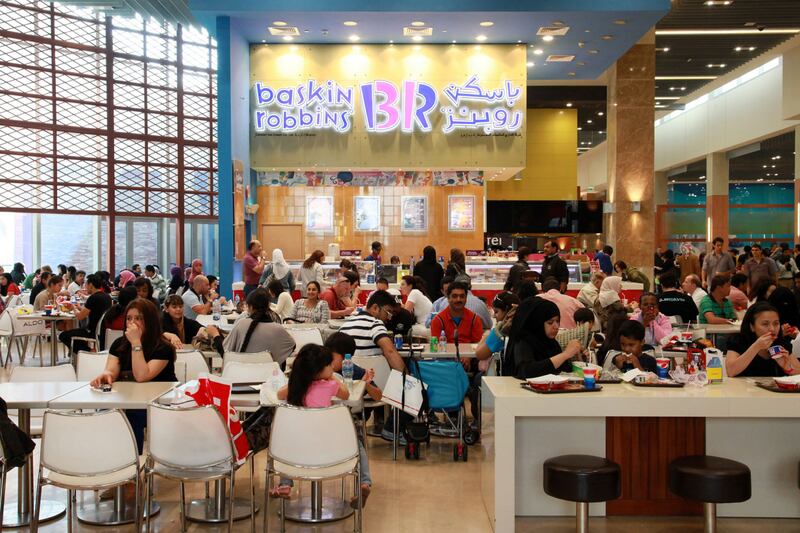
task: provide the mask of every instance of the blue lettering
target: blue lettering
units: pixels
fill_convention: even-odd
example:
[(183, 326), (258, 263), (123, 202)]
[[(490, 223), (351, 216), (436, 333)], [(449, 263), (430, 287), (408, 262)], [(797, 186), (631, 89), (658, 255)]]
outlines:
[(271, 130), (276, 130), (280, 129), (281, 120), (279, 115), (269, 115), (267, 118), (267, 128)]
[(317, 83), (313, 80), (309, 80), (308, 85), (308, 105), (312, 105), (316, 101), (322, 102), (324, 99), (323, 94), (322, 96), (323, 87), (315, 84)]
[(293, 107), (293, 90), (290, 88), (284, 88), (277, 91), (276, 98), (278, 104), (284, 107)]
[(299, 113), (299, 119), (300, 127), (306, 129), (312, 127), (314, 123), (314, 114), (310, 112), (307, 112), (300, 108)]
[(297, 119), (287, 111), (283, 111), (283, 129), (286, 131), (292, 131), (297, 129)]
[(337, 86), (336, 104), (340, 105), (344, 104), (351, 109), (353, 108), (353, 88), (351, 87), (344, 88)]
[(274, 97), (274, 92), (267, 86), (263, 86), (260, 82), (256, 82), (254, 89), (256, 94), (257, 101), (257, 105), (260, 106), (269, 105), (272, 101)]
[(255, 115), (256, 123), (256, 131), (263, 131), (265, 127), (264, 125), (264, 121), (266, 117), (267, 113), (264, 111), (256, 111)]

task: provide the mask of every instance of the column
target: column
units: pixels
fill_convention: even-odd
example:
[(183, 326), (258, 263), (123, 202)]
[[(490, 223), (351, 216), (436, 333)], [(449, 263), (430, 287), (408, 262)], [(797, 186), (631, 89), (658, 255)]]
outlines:
[(794, 173), (794, 203), (794, 240), (795, 244), (800, 244), (800, 126), (795, 128)]
[(668, 247), (668, 241), (669, 229), (666, 223), (667, 218), (666, 214), (666, 210), (668, 206), (668, 180), (666, 171), (659, 171), (654, 173), (654, 190), (653, 195), (654, 199), (655, 213), (656, 246), (664, 250)]
[(729, 161), (725, 152), (717, 152), (706, 155), (706, 183), (707, 191), (706, 214), (706, 249), (710, 250), (713, 239), (718, 236), (724, 238), (724, 246), (728, 247), (729, 227)]
[(229, 17), (219, 16), (216, 20), (218, 51), (218, 91), (217, 106), (218, 170), (218, 202), (219, 282), (220, 295), (231, 298), (232, 292), (234, 253), (233, 178), (231, 107), (231, 72), (230, 49), (231, 34)]
[(604, 225), (608, 243), (614, 248), (614, 260), (624, 260), (629, 266), (638, 267), (652, 278), (656, 233), (654, 199), (654, 137), (655, 47), (654, 32), (652, 31), (625, 53), (608, 72), (608, 140), (608, 201), (612, 203), (614, 212), (605, 215)]

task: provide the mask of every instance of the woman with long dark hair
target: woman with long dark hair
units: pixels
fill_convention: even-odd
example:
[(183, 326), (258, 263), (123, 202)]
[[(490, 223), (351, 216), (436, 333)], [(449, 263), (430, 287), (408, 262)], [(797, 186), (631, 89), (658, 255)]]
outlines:
[[(792, 348), (789, 339), (783, 335), (778, 310), (767, 302), (756, 302), (749, 308), (743, 318), (739, 336), (729, 342), (725, 362), (728, 376), (768, 376), (775, 377), (795, 374), (800, 372), (800, 362), (795, 356), (791, 355)], [(769, 351), (770, 347), (779, 347), (781, 357), (773, 358)]]
[(11, 272), (12, 279), (15, 284), (19, 286), (23, 284), (27, 277), (23, 263), (19, 262), (15, 263)]
[(170, 270), (171, 278), (168, 287), (168, 294), (177, 294), (180, 289), (186, 287), (186, 281), (184, 277), (183, 270), (180, 266), (173, 266)]
[(453, 277), (455, 279), (459, 274), (466, 275), (465, 256), (461, 250), (457, 248), (453, 248), (450, 252), (450, 258), (447, 269), (445, 271), (445, 275)]
[(322, 264), (325, 257), (324, 253), (320, 250), (316, 250), (302, 263), (299, 275), (301, 284), (301, 292), (303, 297), (305, 297), (308, 284), (314, 280), (321, 288), (324, 283), (324, 270)]
[(406, 301), (402, 304), (404, 308), (414, 315), (416, 324), (424, 324), (432, 309), (432, 303), (425, 294), (425, 282), (418, 276), (403, 276), (401, 280), (400, 287), (401, 294), (406, 295)]
[(424, 281), (425, 293), (431, 302), (442, 296), (441, 288), (441, 281), (444, 276), (444, 270), (441, 265), (437, 262), (436, 249), (432, 246), (425, 246), (423, 250), (423, 259), (414, 265), (413, 275), (419, 277)]

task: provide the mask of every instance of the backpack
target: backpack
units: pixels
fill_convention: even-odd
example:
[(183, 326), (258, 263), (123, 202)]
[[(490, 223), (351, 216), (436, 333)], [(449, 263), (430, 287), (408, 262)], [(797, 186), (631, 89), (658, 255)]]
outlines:
[(454, 263), (454, 267), (457, 273), (454, 279), (454, 282), (464, 283), (471, 287), (471, 278), (466, 272), (462, 271), (459, 265), (455, 264)]
[(31, 438), (16, 425), (12, 422), (8, 416), (7, 406), (4, 400), (0, 397), (0, 438), (5, 456), (4, 460), (8, 469), (21, 466), (25, 463), (28, 455), (33, 451), (35, 444)]

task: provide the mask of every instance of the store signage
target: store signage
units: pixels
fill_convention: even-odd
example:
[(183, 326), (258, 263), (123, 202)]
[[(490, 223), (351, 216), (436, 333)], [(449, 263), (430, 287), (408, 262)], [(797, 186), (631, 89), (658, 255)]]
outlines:
[[(431, 131), (438, 113), (443, 119), (442, 132), (446, 134), (461, 130), (482, 130), (486, 135), (515, 132), (522, 127), (523, 111), (512, 109), (523, 93), (522, 88), (507, 79), (498, 87), (489, 89), (482, 86), (477, 75), (473, 75), (463, 84), (450, 83), (441, 92), (443, 105), (437, 109), (441, 96), (431, 84), (423, 81), (405, 80), (400, 85), (384, 80), (377, 80), (361, 84), (357, 87), (343, 86), (332, 80), (321, 82), (311, 80), (292, 87), (272, 87), (260, 81), (253, 85), (255, 108), (253, 126), (256, 132), (290, 133), (307, 130), (332, 130), (338, 133), (346, 133), (351, 130), (356, 112), (360, 112), (368, 132), (389, 132), (399, 129), (406, 133)], [(354, 99), (360, 94), (361, 105), (357, 106)]]
[(485, 249), (490, 250), (503, 248), (504, 249), (511, 249), (513, 246), (513, 237), (509, 234), (498, 234), (484, 233), (484, 239)]

